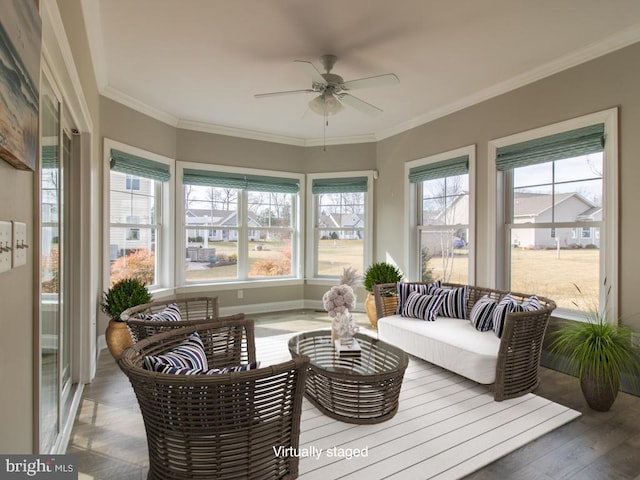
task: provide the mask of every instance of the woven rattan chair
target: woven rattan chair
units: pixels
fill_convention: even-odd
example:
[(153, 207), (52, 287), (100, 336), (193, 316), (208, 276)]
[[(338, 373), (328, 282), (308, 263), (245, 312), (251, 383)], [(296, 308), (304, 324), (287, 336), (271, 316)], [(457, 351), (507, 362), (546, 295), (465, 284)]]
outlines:
[[(544, 337), (552, 311), (556, 308), (556, 303), (548, 298), (537, 296), (542, 308), (534, 311), (511, 313), (507, 314), (504, 328), (501, 336), (496, 368), (496, 377), (494, 385), (494, 399), (498, 401), (518, 397), (535, 390), (539, 383), (539, 368)], [(378, 319), (395, 314), (397, 308), (396, 283), (374, 285), (374, 292)], [(485, 295), (497, 302), (509, 292), (519, 303), (531, 295), (468, 285), (468, 294), (466, 307), (467, 319), (475, 303)], [(445, 289), (462, 287), (461, 284), (444, 284)]]
[[(199, 323), (212, 321), (219, 317), (219, 306), (218, 297), (188, 297), (171, 297), (132, 307), (124, 311), (120, 316), (121, 320), (126, 322), (132, 337), (133, 343), (153, 335), (176, 328), (194, 325)], [(138, 315), (149, 315), (161, 312), (171, 303), (176, 303), (181, 312), (182, 321), (164, 321), (140, 319)], [(237, 318), (243, 318), (242, 314)]]
[[(194, 332), (198, 332), (203, 342), (210, 368), (217, 368), (255, 361), (254, 330), (253, 320), (235, 320), (222, 317), (214, 322), (200, 324), (161, 333), (140, 341), (125, 351), (119, 361), (119, 365), (131, 382), (140, 406), (146, 430), (150, 465), (148, 479), (223, 479), (297, 479), (299, 458), (291, 455), (299, 446), (300, 420), (308, 357), (302, 357), (275, 365), (242, 372), (207, 375), (177, 375), (152, 372), (144, 368), (144, 356), (166, 353)], [(277, 455), (278, 446), (290, 455)]]

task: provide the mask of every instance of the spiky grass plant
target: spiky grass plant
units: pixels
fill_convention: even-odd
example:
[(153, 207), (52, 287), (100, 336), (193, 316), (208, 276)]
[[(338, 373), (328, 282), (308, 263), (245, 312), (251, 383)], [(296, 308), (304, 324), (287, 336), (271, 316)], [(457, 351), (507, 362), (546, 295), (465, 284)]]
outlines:
[[(606, 304), (601, 313), (597, 307), (592, 307), (586, 315), (586, 322), (568, 322), (556, 331), (551, 333), (552, 342), (551, 347), (551, 352), (565, 357), (570, 371), (581, 379), (588, 376), (598, 384), (608, 386), (614, 395), (619, 387), (622, 372), (629, 373), (631, 380), (636, 382), (640, 373), (640, 360), (637, 352), (633, 345), (633, 333), (631, 329), (623, 325), (612, 325), (607, 318), (607, 306), (610, 290), (610, 286), (606, 294)], [(575, 285), (580, 295), (584, 298), (579, 287)]]

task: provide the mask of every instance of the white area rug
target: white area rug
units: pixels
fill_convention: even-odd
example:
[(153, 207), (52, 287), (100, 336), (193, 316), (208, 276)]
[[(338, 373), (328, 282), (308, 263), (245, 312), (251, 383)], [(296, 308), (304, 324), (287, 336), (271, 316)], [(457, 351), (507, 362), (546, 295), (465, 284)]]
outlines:
[[(414, 480), (419, 479), (458, 479), (479, 469), (539, 437), (580, 416), (579, 412), (532, 394), (496, 403), (487, 386), (483, 386), (423, 361), (411, 358), (401, 388), (399, 411), (395, 417), (383, 423), (372, 425), (356, 425), (337, 421), (322, 414), (305, 399), (302, 417), (300, 447), (300, 478), (306, 480), (363, 479), (367, 480), (388, 479)], [(256, 339), (258, 358), (266, 365), (289, 359), (287, 344), (290, 334)]]

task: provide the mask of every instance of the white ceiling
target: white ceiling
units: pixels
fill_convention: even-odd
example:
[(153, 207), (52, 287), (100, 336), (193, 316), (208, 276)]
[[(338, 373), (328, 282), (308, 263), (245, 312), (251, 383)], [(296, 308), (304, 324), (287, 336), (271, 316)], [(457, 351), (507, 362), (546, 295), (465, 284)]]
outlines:
[(303, 0), (82, 0), (96, 76), (102, 94), (170, 124), (185, 128), (300, 145), (314, 145), (324, 140), (323, 118), (309, 111), (307, 104), (315, 95), (305, 94), (255, 99), (254, 93), (310, 88), (311, 83), (292, 60), (310, 60), (322, 71), (319, 57), (325, 53), (339, 56), (333, 72), (348, 80), (392, 72), (400, 78), (400, 85), (352, 91), (354, 95), (385, 110), (382, 114), (372, 119), (349, 107), (330, 119), (326, 130), (327, 144), (379, 140), (640, 40), (640, 0), (333, 0), (313, 1)]

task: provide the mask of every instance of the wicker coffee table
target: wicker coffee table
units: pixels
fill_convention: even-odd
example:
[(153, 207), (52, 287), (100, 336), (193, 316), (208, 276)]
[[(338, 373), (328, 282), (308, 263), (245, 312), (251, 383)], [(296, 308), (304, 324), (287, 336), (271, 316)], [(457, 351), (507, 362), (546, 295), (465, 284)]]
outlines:
[(346, 422), (360, 424), (380, 423), (393, 417), (397, 412), (399, 395), (404, 373), (408, 363), (408, 355), (398, 348), (363, 334), (356, 334), (356, 339), (360, 346), (360, 353), (339, 354), (333, 344), (330, 330), (317, 330), (296, 335), (289, 340), (288, 348), (293, 358), (304, 354), (310, 358), (310, 364), (306, 381), (305, 397), (323, 413), (333, 418)]

